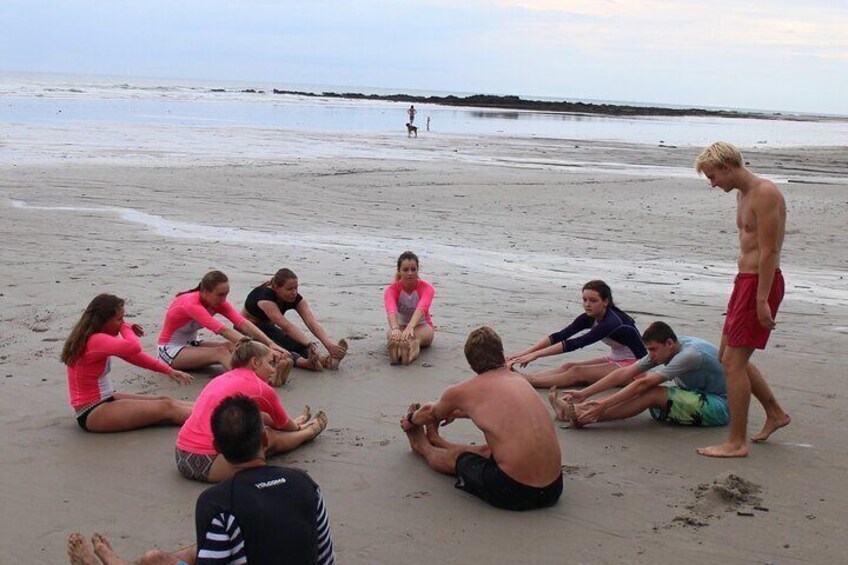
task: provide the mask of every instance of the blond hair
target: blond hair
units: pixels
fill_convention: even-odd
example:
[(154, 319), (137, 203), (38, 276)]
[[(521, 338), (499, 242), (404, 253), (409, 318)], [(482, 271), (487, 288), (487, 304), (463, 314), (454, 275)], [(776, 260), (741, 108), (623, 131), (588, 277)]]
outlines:
[(724, 166), (730, 166), (738, 168), (743, 167), (743, 161), (742, 156), (738, 149), (730, 143), (720, 141), (712, 144), (708, 147), (695, 159), (694, 164), (695, 169), (699, 174), (703, 172), (704, 166), (709, 165), (716, 168)]
[(245, 367), (249, 364), (252, 359), (264, 357), (269, 354), (271, 350), (265, 345), (250, 338), (246, 337), (239, 341), (231, 358), (231, 367), (234, 369)]

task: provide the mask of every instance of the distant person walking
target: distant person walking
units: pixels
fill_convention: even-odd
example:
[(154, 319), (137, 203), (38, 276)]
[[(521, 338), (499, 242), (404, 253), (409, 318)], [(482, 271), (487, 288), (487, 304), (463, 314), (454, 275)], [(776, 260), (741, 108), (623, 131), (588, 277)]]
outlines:
[(732, 144), (718, 141), (705, 149), (695, 160), (695, 171), (706, 176), (712, 187), (718, 187), (727, 193), (737, 190), (737, 223), (739, 234), (738, 272), (728, 306), (718, 355), (725, 369), (730, 415), (730, 433), (726, 443), (698, 449), (701, 455), (716, 457), (745, 457), (749, 453), (747, 426), (750, 397), (752, 393), (762, 405), (766, 413), (766, 420), (761, 431), (750, 439), (755, 442), (765, 442), (772, 433), (790, 423), (790, 417), (778, 403), (761, 372), (749, 361), (755, 349), (764, 349), (775, 324), (775, 317), (784, 294), (784, 282), (780, 267), (780, 255), (785, 234), (786, 206), (783, 196), (773, 182), (755, 175), (745, 167), (741, 154)]
[(417, 111), (414, 106), (415, 105), (411, 105), (407, 112), (409, 117), (409, 124), (413, 124)]
[(426, 118), (426, 131), (430, 132), (430, 121), (431, 119), (429, 115)]

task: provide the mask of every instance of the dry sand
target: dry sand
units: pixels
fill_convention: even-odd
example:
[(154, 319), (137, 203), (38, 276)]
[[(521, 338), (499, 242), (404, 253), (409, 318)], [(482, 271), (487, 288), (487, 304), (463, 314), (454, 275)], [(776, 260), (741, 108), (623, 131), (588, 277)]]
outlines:
[[(727, 429), (687, 429), (655, 424), (648, 415), (578, 431), (559, 428), (567, 492), (556, 508), (528, 513), (501, 512), (454, 488), (452, 479), (430, 471), (410, 450), (397, 421), (409, 402), (435, 399), (443, 388), (470, 375), (461, 354), (465, 334), (477, 325), (493, 325), (513, 353), (563, 325), (579, 313), (579, 288), (586, 279), (603, 278), (612, 285), (617, 302), (644, 326), (656, 319), (667, 320), (679, 333), (718, 341), (733, 274), (736, 249), (734, 197), (709, 190), (703, 178), (601, 173), (585, 163), (609, 161), (688, 168), (696, 150), (534, 140), (530, 142), (488, 140), (485, 151), (473, 141), (460, 147), (469, 159), (480, 151), (480, 164), (466, 160), (294, 159), (248, 165), (142, 167), (72, 163), (3, 167), (1, 217), (3, 239), (2, 338), (0, 344), (2, 563), (63, 563), (69, 532), (105, 532), (121, 554), (133, 558), (149, 547), (176, 548), (194, 542), (193, 506), (204, 486), (181, 479), (172, 461), (176, 427), (109, 435), (85, 434), (78, 429), (67, 402), (66, 377), (57, 355), (72, 324), (94, 293), (109, 291), (128, 298), (127, 314), (149, 330), (142, 343), (152, 353), (168, 299), (214, 267), (230, 274), (234, 304), (278, 267), (289, 266), (299, 274), (302, 291), (332, 336), (348, 338), (352, 351), (339, 372), (316, 375), (296, 370), (280, 395), (293, 412), (306, 403), (328, 411), (331, 426), (316, 442), (272, 462), (304, 468), (321, 484), (330, 512), (339, 563), (717, 563), (848, 563), (848, 542), (841, 532), (848, 522), (845, 351), (848, 317), (845, 232), (848, 177), (845, 148), (747, 153), (755, 172), (801, 181), (813, 176), (842, 177), (841, 184), (784, 183), (790, 218), (783, 259), (788, 291), (769, 349), (754, 356), (794, 423), (740, 461), (698, 457), (694, 448), (723, 440)], [(407, 247), (420, 253), (422, 275), (439, 289), (432, 315), (438, 327), (435, 344), (412, 367), (390, 367), (385, 356), (381, 290), (392, 278), (394, 258)], [(115, 360), (112, 375), (117, 390), (195, 398), (210, 372), (185, 388)], [(465, 422), (447, 427), (446, 438), (477, 442), (483, 437)], [(540, 166), (548, 157), (566, 155), (584, 167)], [(757, 432), (764, 416), (754, 403), (749, 429)], [(604, 351), (597, 347), (568, 356), (578, 360)], [(541, 368), (566, 360), (561, 356), (536, 363)]]

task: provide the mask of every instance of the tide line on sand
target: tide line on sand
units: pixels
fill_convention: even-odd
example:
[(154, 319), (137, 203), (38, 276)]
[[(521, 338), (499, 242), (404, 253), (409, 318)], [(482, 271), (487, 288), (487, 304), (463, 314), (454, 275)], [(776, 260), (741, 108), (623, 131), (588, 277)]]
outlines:
[[(423, 256), (464, 269), (488, 275), (507, 276), (517, 279), (539, 281), (557, 281), (578, 285), (585, 281), (587, 272), (603, 272), (607, 278), (630, 281), (648, 291), (655, 286), (670, 286), (680, 290), (678, 294), (699, 296), (725, 294), (736, 269), (733, 263), (711, 264), (709, 274), (704, 274), (704, 265), (668, 260), (653, 259), (648, 262), (640, 260), (567, 257), (549, 253), (526, 251), (498, 251), (447, 244), (422, 238), (410, 239)], [(325, 250), (340, 250), (387, 253), (393, 254), (402, 240), (373, 235), (267, 232), (220, 226), (213, 226), (168, 219), (162, 216), (122, 207), (60, 206), (39, 206), (12, 199), (10, 207), (25, 210), (115, 215), (123, 221), (141, 225), (164, 237), (238, 245), (247, 244), (270, 245)], [(833, 271), (791, 267), (783, 267), (790, 274), (790, 290), (794, 288), (803, 289), (789, 294), (788, 299), (825, 305), (838, 305), (848, 302), (848, 291), (833, 284), (839, 280), (839, 274)]]

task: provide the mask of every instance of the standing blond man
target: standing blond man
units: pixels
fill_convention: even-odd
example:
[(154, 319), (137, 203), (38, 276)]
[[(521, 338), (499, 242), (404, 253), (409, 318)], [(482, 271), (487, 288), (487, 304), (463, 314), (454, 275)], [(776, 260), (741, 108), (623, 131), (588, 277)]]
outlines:
[(726, 193), (737, 190), (737, 221), (740, 249), (737, 274), (728, 307), (719, 350), (719, 356), (725, 369), (730, 415), (730, 433), (726, 443), (698, 449), (699, 454), (714, 457), (744, 457), (748, 455), (747, 421), (751, 393), (762, 403), (767, 419), (762, 430), (750, 440), (763, 443), (776, 430), (789, 424), (790, 419), (779, 404), (759, 370), (749, 361), (755, 349), (764, 349), (775, 323), (775, 317), (784, 293), (784, 282), (780, 267), (780, 255), (785, 233), (786, 209), (784, 198), (774, 183), (754, 174), (744, 166), (742, 156), (734, 146), (725, 142), (716, 142), (705, 149), (695, 161), (695, 169), (709, 180), (712, 187), (718, 187)]

